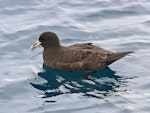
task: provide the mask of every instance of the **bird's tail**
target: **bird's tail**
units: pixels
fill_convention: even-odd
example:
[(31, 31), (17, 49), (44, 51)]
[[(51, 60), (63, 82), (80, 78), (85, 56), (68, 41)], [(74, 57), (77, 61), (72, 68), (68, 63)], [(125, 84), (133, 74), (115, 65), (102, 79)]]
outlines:
[(107, 64), (108, 62), (107, 66), (108, 65), (112, 63), (117, 60), (122, 59), (120, 58), (124, 57), (129, 54), (134, 53), (133, 51), (125, 51), (123, 52), (116, 52), (116, 53), (109, 56), (108, 60)]

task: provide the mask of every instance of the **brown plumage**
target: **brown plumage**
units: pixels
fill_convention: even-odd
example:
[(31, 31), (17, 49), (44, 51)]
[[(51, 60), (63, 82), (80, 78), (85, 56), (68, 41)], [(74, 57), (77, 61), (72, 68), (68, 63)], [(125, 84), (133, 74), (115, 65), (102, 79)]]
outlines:
[(44, 48), (43, 54), (44, 64), (49, 67), (69, 71), (88, 71), (97, 70), (100, 68), (106, 67), (110, 64), (119, 59), (127, 55), (128, 54), (133, 53), (132, 51), (116, 52), (112, 52), (104, 49), (97, 46), (92, 45), (92, 43), (88, 43), (76, 44), (69, 46), (61, 46), (58, 38), (56, 34), (52, 32), (45, 32), (41, 34), (39, 38), (39, 41), (31, 47), (32, 50), (40, 45), (42, 45)]

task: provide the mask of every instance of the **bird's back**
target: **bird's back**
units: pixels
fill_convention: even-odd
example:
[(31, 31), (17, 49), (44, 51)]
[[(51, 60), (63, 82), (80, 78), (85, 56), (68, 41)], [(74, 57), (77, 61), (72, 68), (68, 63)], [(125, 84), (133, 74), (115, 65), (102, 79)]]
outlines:
[(131, 51), (123, 52), (112, 52), (104, 49), (97, 46), (90, 45), (92, 44), (90, 43), (86, 43), (82, 44), (76, 44), (69, 47), (63, 47), (61, 51), (56, 59), (57, 59), (57, 64), (55, 61), (55, 66), (60, 69), (64, 70), (77, 71), (81, 71), (96, 70), (100, 68), (106, 67), (110, 64), (119, 59), (125, 56), (130, 53), (131, 53)]
[(75, 44), (68, 47), (70, 47), (75, 49), (86, 50), (96, 52), (107, 54), (114, 53), (110, 51), (105, 49), (98, 46), (92, 45), (92, 43), (82, 43), (80, 44)]

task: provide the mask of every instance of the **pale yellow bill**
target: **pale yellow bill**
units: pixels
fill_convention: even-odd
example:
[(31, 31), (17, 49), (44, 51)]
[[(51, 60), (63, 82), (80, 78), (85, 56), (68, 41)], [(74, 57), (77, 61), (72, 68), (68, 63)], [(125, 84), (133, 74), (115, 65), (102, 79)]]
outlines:
[(41, 42), (39, 41), (38, 40), (35, 44), (30, 47), (31, 51), (33, 51), (33, 50), (41, 45)]

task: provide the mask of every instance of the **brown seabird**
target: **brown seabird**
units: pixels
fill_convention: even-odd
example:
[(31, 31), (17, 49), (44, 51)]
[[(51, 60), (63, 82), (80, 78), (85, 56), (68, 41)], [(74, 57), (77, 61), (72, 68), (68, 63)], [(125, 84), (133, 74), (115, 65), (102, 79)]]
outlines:
[(31, 46), (31, 50), (33, 50), (35, 48), (40, 46), (41, 44), (44, 48), (43, 55), (44, 63), (45, 65), (51, 68), (56, 68), (61, 70), (70, 71), (91, 71), (106, 67), (110, 64), (119, 59), (131, 53), (133, 53), (133, 51), (114, 52), (104, 49), (94, 45), (91, 44), (93, 43), (88, 43), (76, 44), (69, 46), (63, 46), (60, 44), (58, 36), (53, 32), (45, 32), (40, 35), (39, 40), (35, 44)]

